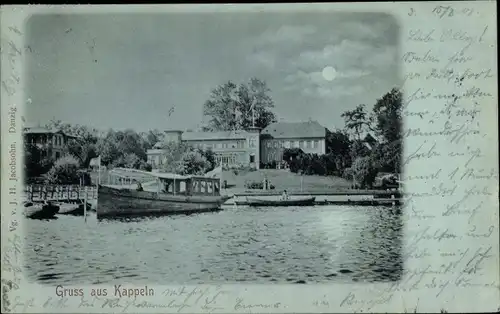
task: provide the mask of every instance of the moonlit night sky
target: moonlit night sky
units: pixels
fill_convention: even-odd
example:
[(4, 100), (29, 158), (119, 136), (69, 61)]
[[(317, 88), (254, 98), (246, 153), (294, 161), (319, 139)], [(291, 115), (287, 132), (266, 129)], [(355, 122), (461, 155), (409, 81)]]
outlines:
[(377, 99), (394, 87), (400, 86), (399, 65), (398, 25), (393, 17), (376, 13), (210, 13), (118, 14), (34, 15), (27, 22), (27, 45), (30, 49), (26, 61), (26, 125), (44, 124), (53, 118), (76, 124), (82, 124), (104, 130), (109, 128), (120, 129), (132, 128), (139, 132), (154, 129), (195, 129), (201, 125), (203, 103), (208, 99), (211, 89), (229, 80), (239, 83), (255, 77), (266, 81), (275, 104), (275, 112), (281, 121), (299, 121), (316, 120), (329, 129), (342, 128), (344, 124), (340, 114), (360, 104), (373, 105)]

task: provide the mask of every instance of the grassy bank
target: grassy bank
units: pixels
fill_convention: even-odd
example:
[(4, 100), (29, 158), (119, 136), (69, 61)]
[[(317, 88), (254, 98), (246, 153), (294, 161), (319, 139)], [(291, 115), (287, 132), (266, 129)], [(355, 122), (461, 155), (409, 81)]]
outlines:
[[(340, 191), (350, 189), (352, 183), (342, 178), (330, 176), (306, 175), (302, 176), (285, 170), (265, 169), (254, 171), (239, 171), (235, 172), (231, 170), (223, 171), (221, 179), (227, 181), (228, 187), (225, 192), (230, 194), (248, 192), (262, 192), (262, 190), (250, 190), (245, 187), (247, 182), (262, 182), (266, 177), (275, 187), (276, 192), (286, 190), (291, 193), (296, 192), (321, 192), (326, 190), (331, 191)], [(142, 182), (151, 181), (151, 177), (146, 175), (138, 174), (133, 174), (127, 173), (135, 179)], [(105, 170), (101, 172), (101, 182), (108, 185), (108, 172)], [(91, 172), (91, 178), (94, 185), (97, 181), (97, 172)]]
[[(222, 180), (226, 180), (228, 185), (227, 193), (241, 193), (247, 191), (253, 191), (245, 189), (245, 182), (262, 182), (266, 176), (273, 186), (274, 184), (276, 192), (286, 190), (290, 192), (294, 192), (307, 191), (307, 192), (331, 190), (345, 190), (350, 188), (351, 182), (342, 178), (330, 176), (307, 175), (303, 176), (284, 170), (266, 169), (262, 169), (257, 171), (239, 171), (236, 173), (232, 171), (224, 171), (222, 175)], [(263, 190), (252, 190), (256, 192)]]

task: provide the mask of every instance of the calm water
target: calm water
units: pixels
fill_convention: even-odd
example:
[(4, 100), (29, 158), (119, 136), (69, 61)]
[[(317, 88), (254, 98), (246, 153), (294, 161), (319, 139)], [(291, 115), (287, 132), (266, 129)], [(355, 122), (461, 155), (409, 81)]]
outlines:
[(60, 216), (57, 220), (42, 221), (25, 219), (26, 236), (25, 265), (29, 278), (47, 284), (138, 283), (155, 283), (159, 284), (188, 283), (240, 282), (255, 283), (311, 283), (398, 280), (402, 271), (401, 244), (402, 222), (397, 209), (374, 207), (326, 206), (288, 208), (260, 208), (241, 207), (235, 208), (231, 206), (220, 212), (213, 213), (115, 221), (98, 221), (93, 213), (85, 223), (83, 217)]

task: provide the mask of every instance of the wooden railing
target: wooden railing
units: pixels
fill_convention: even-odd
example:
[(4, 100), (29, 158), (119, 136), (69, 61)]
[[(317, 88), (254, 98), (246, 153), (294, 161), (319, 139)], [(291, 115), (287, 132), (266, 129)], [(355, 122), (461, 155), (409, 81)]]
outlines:
[(67, 201), (90, 200), (97, 199), (97, 188), (93, 186), (65, 185), (43, 185), (27, 185), (25, 188), (26, 201), (31, 201)]

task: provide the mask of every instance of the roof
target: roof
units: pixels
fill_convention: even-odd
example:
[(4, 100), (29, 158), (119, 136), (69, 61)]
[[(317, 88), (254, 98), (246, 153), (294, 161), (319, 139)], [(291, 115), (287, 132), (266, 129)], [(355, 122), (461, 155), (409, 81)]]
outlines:
[(64, 133), (62, 130), (53, 129), (49, 129), (44, 127), (25, 127), (23, 131), (24, 134), (51, 134), (60, 133), (65, 135), (65, 136), (77, 138), (77, 136), (72, 135)]
[(253, 134), (246, 131), (236, 130), (234, 131), (210, 132), (184, 132), (182, 135), (182, 140), (186, 141), (195, 140), (210, 140), (233, 139), (245, 139)]
[(43, 127), (25, 127), (24, 129), (24, 133), (29, 134), (40, 134), (51, 133), (55, 133), (59, 131), (55, 130), (54, 130)]
[(180, 133), (184, 132), (180, 130), (175, 130), (171, 129), (173, 130), (164, 130), (163, 132), (167, 134), (174, 133)]
[(141, 175), (142, 174), (163, 179), (167, 179), (174, 180), (172, 179), (180, 180), (184, 180), (193, 178), (206, 179), (212, 179), (211, 177), (199, 175), (181, 175), (173, 173), (159, 172), (149, 172), (135, 169), (127, 168), (121, 168), (117, 167), (110, 171), (111, 173), (120, 175), (124, 177), (129, 176), (135, 174)]
[(279, 122), (273, 123), (269, 125), (262, 131), (261, 135), (269, 135), (275, 138), (317, 138), (326, 136), (326, 128), (324, 127), (316, 121), (309, 121), (307, 122)]

